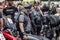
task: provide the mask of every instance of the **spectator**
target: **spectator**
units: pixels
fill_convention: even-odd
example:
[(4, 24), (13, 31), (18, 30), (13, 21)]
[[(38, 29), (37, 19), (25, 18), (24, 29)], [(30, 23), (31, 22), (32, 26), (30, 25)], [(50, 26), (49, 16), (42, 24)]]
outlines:
[(57, 13), (54, 15), (60, 15), (60, 8), (55, 9), (57, 10)]
[[(23, 38), (26, 39), (27, 38), (26, 33), (29, 33), (30, 35), (31, 30), (31, 26), (29, 16), (26, 14), (28, 14), (26, 10), (24, 9), (25, 10), (23, 15), (22, 13), (19, 17), (19, 25), (22, 35), (23, 33)], [(25, 25), (25, 26), (24, 27), (24, 25)]]
[(3, 15), (3, 10), (2, 3), (0, 3), (0, 30), (2, 30), (3, 26), (3, 16), (2, 13)]
[(18, 12), (17, 8), (15, 6), (14, 7), (12, 3), (14, 3), (12, 1), (8, 1), (8, 3), (7, 7), (3, 9), (3, 13), (7, 15), (5, 16), (9, 16), (10, 14), (10, 19), (11, 17), (14, 23), (14, 18), (15, 12)]
[(7, 6), (7, 4), (4, 0), (2, 3), (3, 8), (6, 8)]
[(53, 2), (51, 5), (52, 6), (51, 11), (52, 13), (50, 14), (54, 14), (52, 15), (56, 14), (56, 6)]

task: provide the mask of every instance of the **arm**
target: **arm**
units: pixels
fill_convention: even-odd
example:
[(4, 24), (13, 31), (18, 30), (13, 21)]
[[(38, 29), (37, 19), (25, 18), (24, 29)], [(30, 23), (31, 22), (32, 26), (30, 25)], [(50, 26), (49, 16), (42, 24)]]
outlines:
[(0, 27), (3, 27), (3, 18), (0, 18)]
[(24, 28), (23, 23), (19, 23), (19, 26), (22, 33), (24, 32)]
[(1, 12), (0, 14), (0, 31), (2, 29), (3, 25), (3, 20)]
[(19, 18), (19, 26), (22, 33), (24, 32), (24, 25), (23, 27), (24, 23), (24, 15), (20, 15)]
[(24, 30), (24, 15), (20, 15), (19, 20), (19, 25), (21, 32), (23, 35), (23, 39), (27, 39), (27, 37)]

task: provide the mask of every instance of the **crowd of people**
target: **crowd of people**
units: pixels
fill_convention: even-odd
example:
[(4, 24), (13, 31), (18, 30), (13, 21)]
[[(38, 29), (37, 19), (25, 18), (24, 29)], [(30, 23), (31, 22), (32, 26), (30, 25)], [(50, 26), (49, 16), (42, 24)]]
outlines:
[[(23, 7), (21, 3), (18, 3), (16, 8), (15, 3), (14, 5), (13, 1), (8, 1), (6, 2), (1, 2), (0, 5), (0, 30), (2, 31), (3, 30), (9, 32), (12, 36), (16, 37), (20, 37), (22, 40), (26, 40), (28, 38), (28, 34), (32, 35), (41, 36), (45, 36), (49, 39), (52, 40), (53, 36), (54, 37), (57, 39), (58, 36), (59, 38), (60, 34), (60, 26), (59, 28), (60, 22), (60, 8), (58, 4), (52, 3), (50, 5), (46, 4), (42, 4), (38, 2), (34, 2), (34, 5), (30, 3), (27, 2), (27, 4), (26, 2), (24, 6)], [(34, 39), (34, 38), (32, 39), (37, 40), (39, 39)], [(8, 40), (10, 39), (5, 38)]]

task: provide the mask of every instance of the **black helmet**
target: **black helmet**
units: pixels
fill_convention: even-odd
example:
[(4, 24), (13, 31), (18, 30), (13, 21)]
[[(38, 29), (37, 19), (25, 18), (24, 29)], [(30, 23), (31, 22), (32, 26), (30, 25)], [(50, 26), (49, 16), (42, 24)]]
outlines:
[(28, 9), (31, 9), (32, 5), (33, 4), (26, 4), (25, 3), (24, 8)]
[(43, 8), (42, 6), (42, 11), (45, 12), (45, 11), (49, 11), (50, 9), (48, 4), (44, 4)]

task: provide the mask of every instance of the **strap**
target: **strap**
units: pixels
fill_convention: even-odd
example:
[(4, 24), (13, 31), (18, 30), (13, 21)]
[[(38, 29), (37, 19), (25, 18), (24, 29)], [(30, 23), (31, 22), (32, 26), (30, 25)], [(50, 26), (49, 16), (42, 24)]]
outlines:
[(18, 22), (19, 17), (21, 15), (19, 11), (18, 13), (19, 15), (18, 14), (17, 18), (15, 22)]

